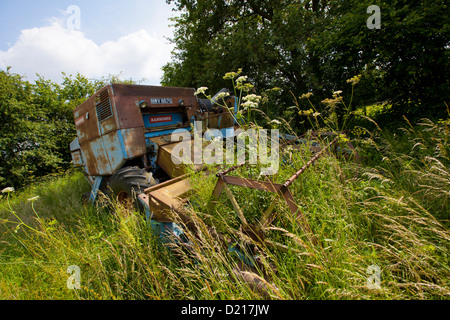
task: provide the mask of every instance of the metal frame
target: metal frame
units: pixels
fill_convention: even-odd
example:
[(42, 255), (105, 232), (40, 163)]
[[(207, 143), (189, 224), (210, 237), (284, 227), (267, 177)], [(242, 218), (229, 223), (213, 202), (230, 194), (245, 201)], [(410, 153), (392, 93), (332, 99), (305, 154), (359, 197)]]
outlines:
[(313, 245), (317, 245), (318, 241), (311, 229), (307, 220), (299, 207), (296, 203), (292, 194), (289, 188), (295, 180), (322, 156), (325, 151), (335, 145), (340, 137), (336, 137), (329, 145), (325, 147), (312, 158), (305, 165), (282, 184), (278, 184), (271, 181), (259, 181), (251, 179), (227, 175), (246, 164), (238, 165), (216, 174), (218, 180), (212, 194), (218, 199), (224, 190), (230, 200), (242, 223), (243, 230), (249, 237), (258, 242), (284, 249), (286, 249), (283, 245), (264, 240), (263, 229), (270, 221), (276, 203), (274, 198), (267, 210), (263, 214), (257, 225), (250, 225), (246, 220), (243, 212), (228, 185), (232, 185), (274, 193), (284, 200), (290, 211), (296, 218), (298, 224), (309, 240)]

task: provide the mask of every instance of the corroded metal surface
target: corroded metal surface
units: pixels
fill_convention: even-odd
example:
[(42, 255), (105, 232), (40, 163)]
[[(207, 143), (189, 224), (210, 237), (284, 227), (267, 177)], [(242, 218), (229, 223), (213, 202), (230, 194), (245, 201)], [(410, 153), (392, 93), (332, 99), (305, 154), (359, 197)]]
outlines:
[(92, 176), (102, 176), (111, 175), (123, 166), (126, 161), (147, 154), (146, 132), (150, 132), (152, 128), (156, 130), (173, 129), (189, 125), (190, 117), (196, 115), (198, 110), (197, 100), (194, 94), (194, 89), (188, 88), (177, 88), (119, 84), (109, 84), (100, 90), (75, 109), (74, 116), (80, 150), (79, 154), (73, 152), (74, 162), (79, 163), (78, 157), (82, 157), (85, 162), (87, 173)]

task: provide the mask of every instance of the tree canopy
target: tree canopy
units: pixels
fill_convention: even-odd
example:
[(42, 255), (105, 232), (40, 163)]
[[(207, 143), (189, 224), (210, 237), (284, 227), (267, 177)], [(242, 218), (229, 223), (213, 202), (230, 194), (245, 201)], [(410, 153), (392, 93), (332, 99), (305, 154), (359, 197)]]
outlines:
[(108, 82), (123, 82), (116, 76), (111, 76), (98, 80), (89, 79), (81, 75), (64, 75), (61, 85), (41, 77), (33, 83), (28, 82), (19, 75), (10, 72), (9, 68), (5, 71), (0, 69), (0, 116), (2, 123), (0, 130), (0, 189), (7, 187), (20, 188), (36, 179), (71, 167), (70, 143), (76, 136), (73, 115), (73, 110)]
[[(168, 0), (182, 13), (175, 20), (175, 35), (172, 40), (176, 46), (172, 61), (164, 66), (163, 84), (174, 86), (206, 86), (215, 91), (230, 84), (221, 78), (227, 72), (241, 68), (260, 92), (275, 87), (283, 88), (281, 96), (275, 101), (271, 112), (277, 116), (292, 103), (294, 97), (311, 91), (316, 105), (337, 90), (342, 90), (345, 97), (349, 97), (352, 87), (346, 80), (361, 74), (359, 85), (354, 97), (354, 106), (381, 101), (388, 101), (393, 104), (395, 112), (412, 115), (419, 114), (439, 115), (446, 112), (445, 102), (449, 101), (449, 41), (448, 8), (445, 0), (400, 0), (394, 1), (370, 0), (264, 0), (260, 1), (228, 0)], [(380, 7), (381, 29), (369, 29), (366, 22), (372, 15), (367, 9), (371, 4)]]

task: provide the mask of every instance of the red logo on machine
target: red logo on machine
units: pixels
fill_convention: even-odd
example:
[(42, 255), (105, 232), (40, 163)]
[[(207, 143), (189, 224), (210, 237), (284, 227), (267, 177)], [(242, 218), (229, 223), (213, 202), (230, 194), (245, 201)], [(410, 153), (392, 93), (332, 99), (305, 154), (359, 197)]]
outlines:
[(154, 116), (150, 117), (150, 123), (154, 123), (171, 122), (172, 120), (172, 116), (170, 115), (166, 116)]

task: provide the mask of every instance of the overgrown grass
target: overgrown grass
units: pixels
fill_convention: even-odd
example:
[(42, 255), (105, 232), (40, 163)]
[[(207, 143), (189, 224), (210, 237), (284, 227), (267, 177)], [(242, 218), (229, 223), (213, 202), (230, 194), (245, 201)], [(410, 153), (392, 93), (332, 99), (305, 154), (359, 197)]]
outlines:
[[(406, 123), (401, 137), (378, 131), (361, 130), (352, 141), (363, 158), (362, 163), (353, 163), (329, 154), (321, 158), (294, 182), (290, 189), (320, 244), (316, 246), (311, 243), (283, 202), (278, 199), (275, 219), (265, 229), (265, 239), (285, 245), (285, 249), (261, 246), (258, 250), (260, 265), (266, 268), (268, 275), (264, 293), (244, 283), (234, 269), (240, 260), (219, 246), (207, 225), (212, 225), (232, 242), (243, 245), (245, 237), (240, 230), (240, 220), (227, 197), (223, 194), (213, 207), (211, 194), (216, 180), (214, 175), (207, 177), (193, 176), (196, 194), (192, 200), (191, 213), (200, 232), (194, 237), (189, 234), (192, 252), (175, 248), (173, 252), (160, 244), (142, 215), (114, 203), (103, 206), (82, 205), (81, 195), (90, 188), (80, 173), (72, 172), (37, 185), (17, 194), (4, 195), (0, 203), (0, 299), (315, 299), (446, 299), (450, 298), (449, 165), (449, 123), (424, 120), (415, 127)], [(249, 223), (255, 223), (273, 199), (273, 195), (232, 186), (232, 191), (243, 210)], [(299, 150), (285, 150), (283, 163), (273, 182), (282, 183), (310, 159), (311, 153), (306, 146)], [(66, 283), (68, 278), (67, 267), (75, 264), (81, 268), (81, 290), (68, 290)], [(380, 270), (380, 289), (371, 289), (368, 285), (368, 266), (377, 265)], [(247, 166), (235, 171), (238, 176), (258, 178), (260, 168)]]

